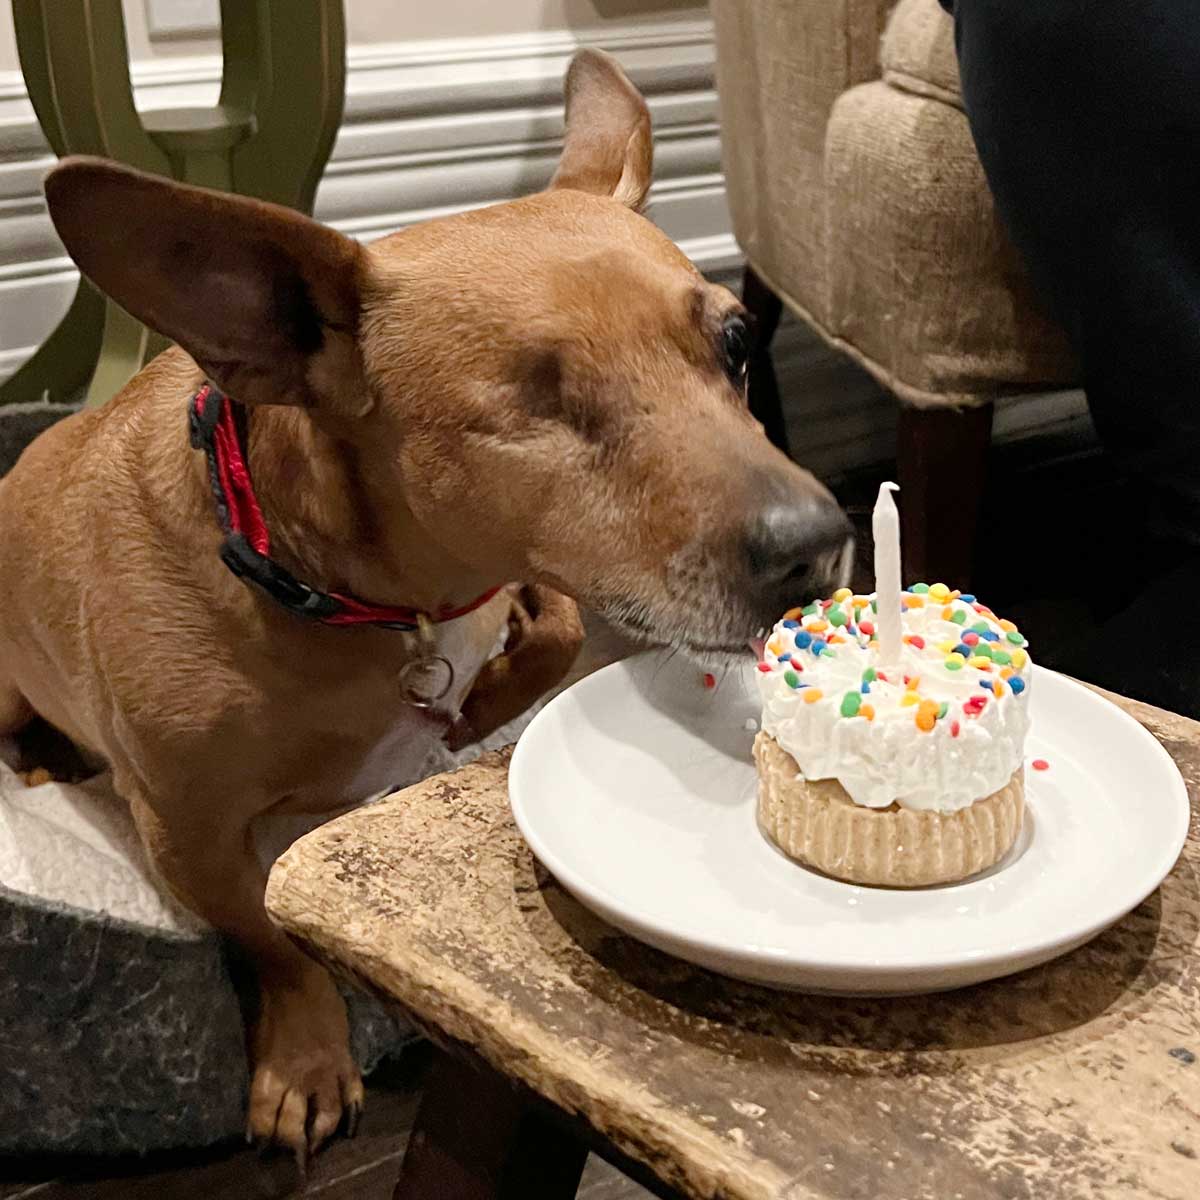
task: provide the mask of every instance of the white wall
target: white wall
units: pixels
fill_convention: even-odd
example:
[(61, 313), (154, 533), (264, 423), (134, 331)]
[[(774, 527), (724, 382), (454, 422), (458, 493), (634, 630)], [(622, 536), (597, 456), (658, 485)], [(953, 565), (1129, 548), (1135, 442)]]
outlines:
[[(459, 37), (471, 38), (557, 29), (598, 31), (642, 23), (697, 19), (705, 14), (706, 4), (695, 0), (432, 0), (344, 0), (349, 45)], [(219, 0), (124, 0), (126, 35), (132, 62), (219, 52), (219, 39), (206, 26), (215, 27)], [(0, 72), (19, 69), (8, 0), (0, 5)], [(172, 33), (160, 25), (153, 30), (155, 15), (162, 21), (184, 18), (197, 13), (196, 30)]]

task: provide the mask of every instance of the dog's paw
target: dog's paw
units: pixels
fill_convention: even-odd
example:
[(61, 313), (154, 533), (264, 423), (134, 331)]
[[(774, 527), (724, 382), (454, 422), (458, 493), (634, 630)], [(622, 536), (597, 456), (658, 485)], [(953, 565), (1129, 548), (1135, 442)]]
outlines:
[(276, 1145), (291, 1151), (303, 1173), (309, 1158), (343, 1125), (348, 1136), (354, 1136), (365, 1097), (360, 1074), (350, 1052), (344, 1006), (330, 982), (331, 997), (295, 991), (281, 995), (264, 994), (264, 1006), (255, 1033), (255, 1061), (249, 1101), (247, 1140), (262, 1145)]

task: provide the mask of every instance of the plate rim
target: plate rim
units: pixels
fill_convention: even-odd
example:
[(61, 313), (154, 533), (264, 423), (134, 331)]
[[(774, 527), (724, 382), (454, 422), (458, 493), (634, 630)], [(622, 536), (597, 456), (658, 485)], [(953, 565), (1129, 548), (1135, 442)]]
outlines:
[(655, 658), (660, 652), (648, 649), (599, 669), (568, 687), (540, 710), (519, 737), (510, 761), (507, 788), (512, 816), (528, 848), (563, 887), (615, 925), (636, 928), (661, 940), (665, 939), (726, 962), (742, 961), (769, 968), (786, 968), (793, 974), (808, 972), (889, 975), (933, 974), (985, 969), (1018, 959), (1046, 961), (1061, 950), (1081, 945), (1126, 916), (1156, 890), (1175, 867), (1190, 830), (1191, 807), (1185, 781), (1173, 758), (1145, 726), (1104, 696), (1071, 677), (1034, 663), (1036, 677), (1051, 677), (1089, 704), (1103, 705), (1131, 727), (1151, 753), (1169, 768), (1170, 794), (1176, 811), (1170, 846), (1164, 837), (1164, 848), (1136, 888), (1136, 899), (1122, 898), (1083, 923), (1008, 949), (960, 950), (935, 957), (880, 957), (840, 958), (824, 952), (818, 957), (805, 956), (801, 951), (744, 943), (733, 949), (726, 943), (666, 928), (638, 914), (629, 915), (628, 907), (606, 888), (583, 879), (549, 847), (527, 820), (513, 777), (524, 770), (535, 728), (576, 689), (601, 676), (627, 670), (634, 664)]

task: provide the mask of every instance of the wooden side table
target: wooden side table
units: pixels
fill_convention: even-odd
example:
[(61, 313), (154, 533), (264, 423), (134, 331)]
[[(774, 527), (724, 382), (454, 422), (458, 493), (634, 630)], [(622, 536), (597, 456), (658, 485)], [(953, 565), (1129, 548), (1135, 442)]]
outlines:
[(597, 1150), (663, 1196), (757, 1200), (900, 1197), (945, 1200), (1112, 1197), (1196, 1200), (1200, 1183), (1200, 724), (1114, 697), (1161, 740), (1183, 771), (1194, 807), (1185, 853), (1160, 890), (1116, 926), (1068, 957), (1012, 978), (944, 995), (892, 1000), (832, 999), (783, 994), (723, 979), (639, 945), (581, 908), (536, 864), (511, 821), (506, 794), (506, 757), (496, 755), (335, 820), (295, 844), (274, 867), (266, 897), (271, 914), (325, 962), (398, 1005), (444, 1049), (422, 1105), (396, 1194), (402, 1200), (530, 1200), (573, 1196), (587, 1148)]
[[(196, 184), (270, 200), (309, 212), (343, 114), (345, 46), (342, 0), (221, 0), (223, 67), (220, 101), (213, 107), (137, 112), (133, 96), (121, 0), (13, 0), (14, 25), (25, 84), (45, 137), (57, 156), (82, 154), (102, 156), (145, 171)], [(82, 279), (71, 307), (50, 337), (0, 390), (0, 403), (67, 399), (86, 386), (89, 405), (103, 404), (167, 343)]]

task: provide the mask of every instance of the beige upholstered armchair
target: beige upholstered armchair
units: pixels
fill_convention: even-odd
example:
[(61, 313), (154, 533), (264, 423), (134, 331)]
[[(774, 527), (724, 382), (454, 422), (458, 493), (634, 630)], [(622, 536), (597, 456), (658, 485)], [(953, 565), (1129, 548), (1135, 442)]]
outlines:
[(725, 171), (735, 233), (747, 259), (744, 300), (759, 319), (761, 352), (751, 378), (751, 405), (777, 441), (785, 436), (766, 346), (784, 303), (890, 389), (900, 403), (898, 447), (907, 572), (912, 577), (967, 580), (981, 481), (985, 475), (994, 399), (1007, 394), (1051, 390), (1074, 382), (1077, 372), (1061, 331), (1047, 318), (998, 222), (962, 106), (951, 18), (932, 0), (713, 0)]

